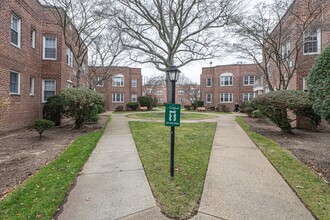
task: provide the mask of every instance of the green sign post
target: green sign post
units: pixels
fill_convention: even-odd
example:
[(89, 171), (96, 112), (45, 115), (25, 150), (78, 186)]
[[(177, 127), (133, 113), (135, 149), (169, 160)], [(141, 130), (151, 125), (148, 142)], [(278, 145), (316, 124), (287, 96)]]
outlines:
[(165, 126), (176, 126), (176, 127), (180, 126), (180, 108), (181, 108), (180, 104), (166, 104), (165, 117)]

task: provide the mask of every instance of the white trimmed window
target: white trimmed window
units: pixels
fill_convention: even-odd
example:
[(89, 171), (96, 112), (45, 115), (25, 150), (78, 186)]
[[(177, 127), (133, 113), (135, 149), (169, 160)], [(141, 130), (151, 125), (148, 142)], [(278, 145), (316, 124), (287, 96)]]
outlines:
[(290, 40), (287, 40), (282, 46), (281, 53), (282, 51), (282, 60), (286, 61), (287, 60), (289, 59), (290, 51), (291, 47), (291, 43)]
[(31, 47), (34, 48), (35, 48), (36, 35), (36, 31), (35, 30), (31, 28), (30, 39), (31, 37), (30, 42), (31, 40), (30, 44), (31, 42)]
[(250, 85), (254, 85), (255, 80), (255, 76), (244, 76), (243, 79), (243, 85), (247, 86)]
[(255, 94), (253, 93), (243, 93), (243, 99), (244, 103), (246, 101), (251, 101), (255, 96)]
[(206, 95), (206, 103), (211, 103), (212, 101), (212, 94), (208, 93)]
[(131, 94), (131, 102), (137, 102), (137, 94)]
[(185, 93), (185, 91), (183, 90), (179, 90), (179, 95), (184, 95)]
[(120, 74), (118, 74), (113, 77), (112, 78), (112, 86), (115, 87), (123, 87), (124, 85), (124, 76)]
[(66, 88), (69, 88), (67, 89), (72, 88), (73, 88), (73, 82), (71, 80), (67, 80), (66, 83)]
[(212, 78), (207, 78), (206, 81), (206, 86), (208, 87), (212, 87)]
[(158, 95), (163, 95), (163, 90), (157, 90), (156, 93)]
[(97, 77), (97, 82), (96, 86), (99, 87), (103, 87), (104, 85), (104, 81), (101, 77)]
[(19, 95), (20, 93), (20, 74), (16, 72), (12, 71), (10, 71), (10, 94)]
[(133, 87), (137, 87), (137, 79), (132, 79), (131, 82), (131, 86)]
[(115, 103), (123, 103), (124, 101), (124, 94), (120, 93), (113, 93), (112, 96), (112, 102)]
[(312, 29), (314, 30), (306, 31), (304, 33), (304, 50), (303, 48), (304, 54), (319, 54), (321, 51), (321, 33), (320, 29)]
[(57, 38), (53, 36), (44, 36), (43, 39), (43, 59), (48, 60), (56, 60), (57, 58)]
[(35, 80), (34, 77), (30, 77), (29, 83), (30, 81), (29, 85), (30, 83), (30, 96), (34, 96), (34, 86), (35, 88), (34, 84)]
[(180, 103), (184, 103), (184, 98), (178, 98), (178, 102)]
[(17, 15), (13, 14), (11, 16), (11, 43), (16, 46), (19, 47), (21, 46), (21, 20)]
[(163, 98), (157, 98), (158, 103), (163, 103)]
[(220, 80), (220, 86), (232, 86), (233, 84), (233, 74), (231, 73), (223, 73), (222, 75), (221, 73)]
[(44, 79), (42, 82), (42, 101), (45, 102), (46, 102), (48, 98), (56, 95), (56, 80), (48, 79)]
[(67, 47), (66, 50), (66, 62), (68, 66), (72, 67), (73, 65), (73, 55), (71, 50), (69, 50), (71, 49)]
[(220, 96), (220, 102), (223, 103), (232, 103), (233, 101), (233, 94), (231, 93), (221, 93)]

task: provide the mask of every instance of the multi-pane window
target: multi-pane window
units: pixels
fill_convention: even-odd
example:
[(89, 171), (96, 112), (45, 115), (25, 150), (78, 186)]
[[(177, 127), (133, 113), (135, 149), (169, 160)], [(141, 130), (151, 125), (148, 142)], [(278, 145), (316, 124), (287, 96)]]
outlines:
[(137, 102), (137, 94), (131, 94), (131, 102)]
[(253, 94), (255, 93), (243, 93), (243, 101), (246, 102), (244, 101), (249, 101), (253, 99), (255, 95)]
[(212, 79), (211, 78), (207, 78), (206, 81), (206, 85), (207, 87), (211, 87), (212, 85)]
[(243, 85), (253, 85), (255, 81), (255, 76), (244, 76), (243, 79)]
[(232, 86), (233, 84), (233, 76), (221, 76), (220, 79), (220, 85), (223, 86)]
[(221, 93), (220, 96), (220, 102), (223, 103), (232, 103), (233, 101), (233, 94), (231, 93)]
[(206, 95), (206, 103), (211, 103), (212, 101), (212, 94), (208, 93)]
[(36, 31), (33, 29), (31, 29), (30, 38), (31, 47), (34, 48), (35, 48), (35, 43), (36, 35)]
[(21, 19), (17, 16), (13, 14), (12, 13), (11, 20), (11, 43), (18, 47), (20, 47), (21, 29)]
[(137, 87), (137, 79), (132, 79), (131, 82), (131, 86), (133, 87)]
[(10, 94), (20, 94), (20, 74), (16, 72), (12, 72), (11, 70), (10, 75)]
[(112, 80), (112, 86), (115, 87), (123, 87), (124, 85), (124, 77), (113, 77)]
[(44, 36), (43, 41), (43, 59), (56, 60), (57, 46), (57, 38), (53, 36)]
[(163, 98), (157, 98), (158, 102), (159, 103), (163, 103)]
[(97, 77), (97, 82), (96, 86), (99, 87), (103, 87), (104, 85), (104, 81), (101, 77)]
[(289, 59), (290, 51), (291, 47), (291, 43), (288, 39), (282, 46), (282, 52), (281, 50), (282, 54), (282, 60), (286, 61), (287, 60)]
[(124, 94), (120, 93), (116, 93), (112, 94), (112, 102), (115, 103), (120, 103), (124, 102)]
[(34, 80), (35, 82), (34, 77), (30, 77), (30, 96), (33, 96), (34, 94)]
[(306, 31), (304, 33), (304, 54), (311, 54), (320, 53), (321, 45), (321, 34), (319, 29), (312, 29), (314, 30)]
[(43, 89), (42, 97), (43, 95), (43, 102), (46, 102), (48, 98), (56, 95), (56, 82), (55, 80), (47, 79), (45, 80), (43, 80), (42, 91)]
[(66, 52), (66, 62), (68, 66), (72, 67), (73, 65), (73, 55), (71, 49), (67, 47)]
[(179, 90), (179, 95), (184, 95), (185, 93), (185, 91), (183, 90)]
[(73, 88), (73, 82), (71, 80), (67, 80), (66, 83), (66, 88)]
[(184, 103), (184, 98), (178, 98), (178, 102), (180, 103)]

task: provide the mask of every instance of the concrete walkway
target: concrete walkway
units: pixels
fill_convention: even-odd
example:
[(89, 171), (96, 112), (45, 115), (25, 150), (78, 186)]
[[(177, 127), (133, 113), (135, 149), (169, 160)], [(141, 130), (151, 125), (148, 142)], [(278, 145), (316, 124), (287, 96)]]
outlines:
[[(195, 220), (216, 219), (244, 220), (248, 219), (259, 220), (310, 220), (314, 219), (310, 213), (283, 179), (260, 151), (235, 121), (235, 115), (219, 115), (218, 119), (212, 120), (218, 122), (205, 183), (198, 214), (191, 219)], [(61, 208), (60, 213), (56, 218), (65, 220), (80, 219), (169, 219), (162, 215), (156, 205), (137, 152), (125, 115), (115, 114), (97, 146), (84, 168), (69, 196)]]

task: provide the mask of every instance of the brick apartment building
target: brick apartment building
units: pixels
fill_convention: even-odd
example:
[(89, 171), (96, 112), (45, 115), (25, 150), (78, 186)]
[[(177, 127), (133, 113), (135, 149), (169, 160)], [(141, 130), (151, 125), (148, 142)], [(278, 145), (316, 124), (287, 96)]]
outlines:
[[(293, 73), (293, 76), (288, 86), (288, 90), (299, 90), (308, 91), (307, 78), (310, 71), (317, 57), (324, 49), (330, 45), (330, 2), (318, 0), (313, 1), (299, 0), (294, 0), (282, 18), (280, 22), (270, 35), (271, 37), (278, 36), (282, 38), (273, 37), (278, 42), (282, 42), (279, 46), (281, 49), (282, 59), (286, 59), (283, 65), (283, 69), (288, 66), (290, 67)], [(279, 72), (273, 62), (269, 62), (269, 71), (271, 74), (271, 81), (272, 85), (279, 81)], [(298, 128), (310, 128), (310, 125), (308, 121), (301, 117), (296, 117), (295, 115), (291, 114), (292, 119), (296, 119), (294, 125)], [(310, 26), (307, 28), (302, 27), (302, 23), (305, 22), (308, 13), (310, 17), (314, 16)], [(326, 122), (322, 122), (322, 126), (330, 127)], [(284, 40), (283, 35), (279, 34), (279, 28), (281, 28), (281, 33), (284, 33)], [(294, 62), (297, 70), (292, 70)], [(310, 10), (314, 7), (318, 10)], [(315, 13), (309, 13), (312, 11)]]
[(255, 82), (258, 80), (259, 72), (258, 66), (255, 64), (236, 64), (234, 65), (223, 65), (212, 67), (207, 67), (202, 69), (202, 73), (200, 77), (200, 88), (201, 100), (203, 100), (206, 107), (216, 107), (219, 105), (225, 105), (232, 111), (236, 102), (241, 105), (245, 101), (249, 101), (255, 97), (254, 86)]
[(0, 88), (0, 97), (9, 99), (9, 105), (6, 110), (2, 109), (0, 113), (0, 132), (11, 130), (32, 125), (35, 119), (42, 117), (42, 105), (48, 97), (55, 95), (62, 89), (76, 85), (75, 74), (76, 69), (71, 52), (66, 47), (62, 33), (61, 28), (57, 26), (50, 7), (43, 6), (36, 0), (2, 0), (0, 10), (0, 79), (1, 83)]
[[(307, 91), (308, 87), (306, 81), (307, 76), (313, 65), (317, 57), (326, 47), (330, 45), (330, 2), (318, 0), (313, 1), (299, 0), (294, 0), (282, 18), (280, 24), (273, 31), (270, 36), (274, 37), (274, 41), (282, 43), (277, 47), (281, 48), (282, 59), (286, 59), (287, 61), (284, 65), (292, 69), (295, 62), (297, 68), (294, 72), (294, 74), (289, 84), (288, 89), (293, 90), (302, 90)], [(312, 7), (318, 7), (314, 14), (319, 13), (321, 9), (322, 13), (318, 16), (314, 15), (316, 17), (313, 21), (314, 25), (310, 25), (308, 29), (301, 26), (303, 22), (299, 19), (306, 20), (306, 17), (311, 17), (313, 13), (309, 14)], [(278, 69), (275, 67), (274, 62), (269, 62), (269, 71), (271, 74), (272, 79), (271, 80), (273, 85), (279, 81)], [(300, 38), (302, 31), (304, 29), (302, 37)], [(298, 47), (297, 54), (295, 51)], [(278, 31), (280, 27), (281, 32)]]
[[(199, 92), (200, 88), (198, 84), (194, 84), (184, 85), (176, 84), (176, 88), (175, 101), (177, 104), (186, 105), (191, 105), (191, 103), (189, 99), (194, 101), (195, 99), (199, 99)], [(143, 85), (143, 95), (151, 95), (152, 97), (157, 99), (158, 104), (166, 103), (168, 102), (167, 97), (167, 88), (164, 81), (164, 83), (163, 84), (155, 86), (149, 86)]]
[(142, 96), (142, 81), (141, 68), (117, 67), (112, 70), (111, 76), (100, 83), (96, 87), (96, 91), (104, 95), (105, 99), (105, 106), (106, 110), (114, 111), (119, 106), (123, 106), (124, 109), (126, 109), (126, 104), (129, 102), (137, 102), (137, 97)]

